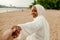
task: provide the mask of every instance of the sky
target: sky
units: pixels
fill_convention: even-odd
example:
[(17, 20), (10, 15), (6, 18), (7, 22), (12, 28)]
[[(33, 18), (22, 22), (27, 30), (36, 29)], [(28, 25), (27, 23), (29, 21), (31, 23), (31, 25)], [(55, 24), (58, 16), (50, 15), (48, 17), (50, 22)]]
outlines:
[(0, 0), (0, 5), (3, 5), (10, 6), (10, 5), (18, 7), (27, 7), (35, 0)]

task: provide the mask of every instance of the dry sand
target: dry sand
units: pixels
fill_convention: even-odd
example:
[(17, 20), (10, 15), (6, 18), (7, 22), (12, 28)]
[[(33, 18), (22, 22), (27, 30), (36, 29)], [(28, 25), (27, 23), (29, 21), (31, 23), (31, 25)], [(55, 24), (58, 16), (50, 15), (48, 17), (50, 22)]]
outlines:
[[(33, 20), (32, 16), (28, 14), (31, 14), (29, 9), (24, 9), (24, 11), (20, 10), (12, 11), (10, 12), (0, 13), (0, 37), (4, 31), (10, 28), (14, 25), (16, 25), (20, 23), (24, 23), (29, 22)], [(60, 19), (60, 10), (46, 10), (46, 14), (44, 14), (44, 15), (49, 23), (50, 27), (50, 40), (60, 40), (60, 21), (59, 23)]]

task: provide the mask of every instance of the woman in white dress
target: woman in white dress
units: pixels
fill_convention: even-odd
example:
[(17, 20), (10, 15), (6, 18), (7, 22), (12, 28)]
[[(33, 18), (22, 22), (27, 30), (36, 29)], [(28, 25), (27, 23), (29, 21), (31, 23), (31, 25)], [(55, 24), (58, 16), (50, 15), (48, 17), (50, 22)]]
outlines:
[(16, 39), (21, 40), (50, 40), (50, 36), (49, 31), (50, 33), (49, 29), (49, 25), (47, 21), (43, 15), (41, 15), (45, 13), (45, 10), (43, 6), (36, 4), (38, 5), (34, 5), (32, 8), (32, 13), (34, 20), (31, 22), (26, 23), (22, 24), (18, 24), (17, 26), (20, 26), (22, 30), (20, 36)]

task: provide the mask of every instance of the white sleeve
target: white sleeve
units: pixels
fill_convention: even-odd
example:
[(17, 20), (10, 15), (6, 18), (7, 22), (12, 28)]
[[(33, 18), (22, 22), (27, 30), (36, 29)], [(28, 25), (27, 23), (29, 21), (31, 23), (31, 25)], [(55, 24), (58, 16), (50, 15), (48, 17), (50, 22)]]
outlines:
[(19, 25), (22, 29), (23, 30), (30, 34), (35, 32), (39, 29), (40, 29), (41, 26), (42, 28), (42, 20), (37, 21), (39, 20), (35, 21), (34, 21), (23, 24), (18, 24), (18, 27)]
[(17, 40), (25, 40), (29, 34), (25, 31), (23, 29), (20, 34), (16, 39)]

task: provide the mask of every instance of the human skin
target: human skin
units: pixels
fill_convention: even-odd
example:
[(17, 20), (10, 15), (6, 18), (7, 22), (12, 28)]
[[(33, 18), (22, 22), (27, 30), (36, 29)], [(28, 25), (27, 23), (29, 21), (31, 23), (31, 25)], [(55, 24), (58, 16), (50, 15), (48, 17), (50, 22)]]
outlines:
[(36, 18), (38, 15), (37, 10), (35, 6), (34, 5), (31, 9), (32, 11), (31, 15), (32, 13), (33, 18)]
[(19, 26), (14, 26), (10, 29), (7, 29), (3, 34), (1, 37), (1, 40), (12, 40), (16, 38), (17, 38), (20, 33), (21, 29)]

